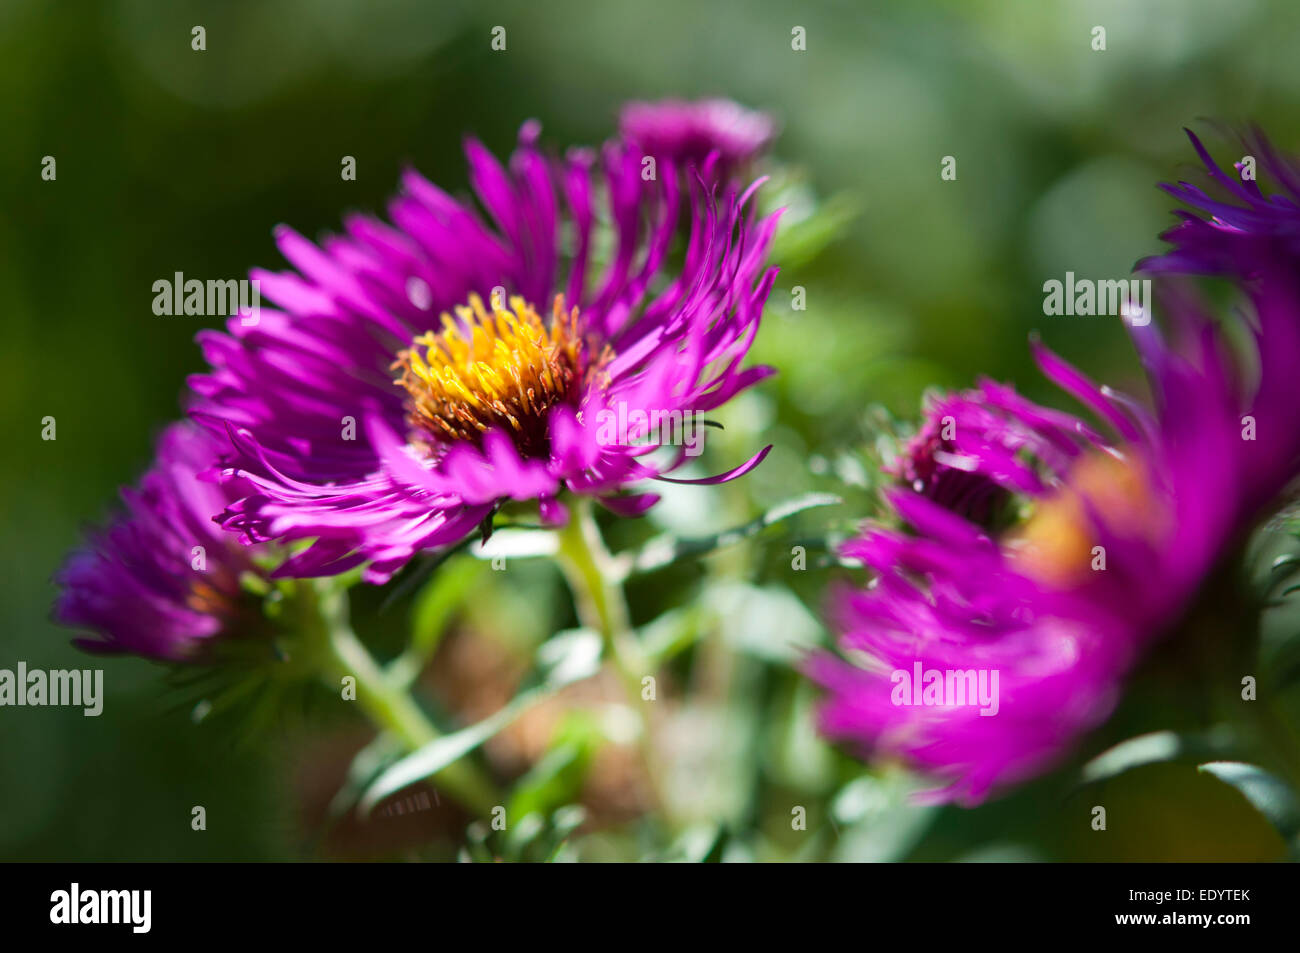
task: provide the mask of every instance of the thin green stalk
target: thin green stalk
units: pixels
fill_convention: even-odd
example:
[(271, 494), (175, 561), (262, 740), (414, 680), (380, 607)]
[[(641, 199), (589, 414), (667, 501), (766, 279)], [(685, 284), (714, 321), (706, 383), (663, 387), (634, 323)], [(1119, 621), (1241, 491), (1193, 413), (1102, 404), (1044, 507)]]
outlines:
[(640, 747), (651, 789), (661, 814), (671, 825), (674, 814), (671, 801), (662, 785), (665, 778), (655, 742), (654, 725), (649, 706), (642, 698), (642, 679), (651, 673), (649, 663), (633, 630), (622, 584), (625, 572), (605, 545), (594, 516), (591, 500), (579, 497), (574, 503), (572, 517), (559, 534), (558, 562), (572, 592), (578, 617), (583, 626), (599, 633), (604, 640), (608, 656), (623, 686), (627, 702), (641, 720)]
[[(356, 679), (356, 700), (376, 728), (398, 739), (407, 750), (412, 752), (442, 737), (440, 733), (406, 691), (389, 679), (353, 631), (349, 622), (347, 592), (326, 583), (316, 587), (316, 606), (319, 622), (318, 642), (321, 676), (331, 690), (339, 691), (342, 677), (350, 676)], [(461, 759), (431, 777), (440, 789), (477, 814), (486, 815), (501, 802), (487, 778), (470, 762)]]

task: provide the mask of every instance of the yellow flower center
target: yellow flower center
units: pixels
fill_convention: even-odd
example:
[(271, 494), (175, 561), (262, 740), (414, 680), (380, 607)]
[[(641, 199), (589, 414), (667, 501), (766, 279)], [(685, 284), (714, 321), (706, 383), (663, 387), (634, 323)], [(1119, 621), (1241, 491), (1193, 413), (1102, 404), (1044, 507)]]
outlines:
[(230, 613), (232, 600), (226, 593), (203, 580), (196, 578), (189, 583), (189, 591), (185, 601), (187, 606), (197, 612), (215, 616), (226, 615)]
[(551, 407), (574, 396), (583, 371), (583, 344), (578, 325), (578, 308), (565, 311), (563, 296), (556, 296), (549, 328), (523, 298), (511, 296), (507, 310), (496, 299), (491, 314), (477, 295), (470, 295), (468, 305), (455, 308), (459, 321), (444, 312), (441, 332), (430, 331), (414, 339), (413, 346), (400, 352), (391, 369), (402, 371), (396, 382), (408, 392), (408, 423), (435, 453), (439, 445), (462, 440), (479, 445), (484, 433), (496, 427), (509, 431), (523, 456), (544, 456), (547, 450), (546, 420)]
[(1142, 464), (1104, 454), (1089, 455), (1075, 464), (1069, 486), (1036, 505), (1028, 519), (1009, 539), (1017, 566), (1023, 572), (1052, 586), (1063, 587), (1077, 584), (1089, 573), (1101, 570), (1105, 554), (1094, 552), (1097, 542), (1092, 529), (1092, 519), (1101, 518), (1110, 531), (1118, 535), (1157, 543), (1168, 527), (1167, 510), (1154, 493), (1150, 477)]

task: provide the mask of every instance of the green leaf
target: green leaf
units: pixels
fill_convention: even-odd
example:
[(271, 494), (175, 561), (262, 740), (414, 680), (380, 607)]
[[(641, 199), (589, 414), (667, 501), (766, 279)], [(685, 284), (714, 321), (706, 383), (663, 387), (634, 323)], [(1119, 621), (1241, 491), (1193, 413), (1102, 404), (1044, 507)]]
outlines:
[(558, 633), (540, 646), (536, 653), (539, 679), (543, 688), (549, 692), (554, 692), (567, 685), (595, 674), (599, 669), (603, 647), (603, 641), (599, 634), (589, 629), (572, 629)]
[(694, 644), (705, 632), (704, 613), (698, 606), (693, 605), (683, 608), (670, 609), (639, 629), (643, 652), (648, 661), (661, 664), (673, 658)]
[(829, 787), (834, 774), (834, 759), (831, 747), (822, 738), (817, 729), (816, 706), (820, 693), (808, 679), (797, 679), (779, 694), (774, 705), (775, 715), (768, 728), (769, 737), (765, 746), (767, 769), (775, 780), (785, 786), (796, 790), (815, 791)]
[(715, 583), (702, 597), (706, 606), (716, 615), (725, 642), (734, 650), (783, 666), (795, 665), (807, 651), (823, 643), (824, 632), (821, 624), (793, 592), (779, 584), (757, 587), (744, 582)]
[(831, 858), (838, 862), (863, 863), (895, 862), (905, 859), (925, 834), (940, 812), (939, 806), (919, 803), (914, 796), (918, 789), (917, 781), (901, 773), (891, 773), (882, 776), (864, 775), (846, 785), (832, 801), (830, 819), (835, 838)]
[(844, 233), (861, 211), (861, 204), (857, 197), (848, 193), (836, 194), (817, 207), (812, 207), (813, 200), (807, 189), (795, 188), (786, 190), (780, 199), (790, 212), (781, 222), (773, 241), (769, 259), (781, 264), (784, 269), (792, 269), (811, 262)]
[(713, 821), (700, 821), (686, 828), (664, 852), (661, 858), (661, 862), (692, 863), (703, 863), (720, 845), (724, 832), (720, 824)]
[(466, 599), (479, 577), (488, 570), (482, 563), (469, 559), (456, 559), (446, 563), (419, 595), (412, 610), (412, 636), (408, 649), (388, 667), (388, 677), (398, 686), (408, 689), (437, 649), (453, 615)]
[(340, 818), (355, 807), (367, 787), (383, 769), (397, 760), (401, 755), (401, 744), (389, 734), (380, 734), (370, 743), (357, 752), (350, 765), (344, 783), (331, 801), (329, 808), (329, 816), (335, 819)]
[(1270, 567), (1270, 573), (1274, 580), (1293, 574), (1300, 569), (1300, 557), (1295, 554), (1284, 554), (1275, 558)]
[(797, 514), (814, 508), (841, 504), (842, 500), (838, 496), (822, 493), (809, 493), (778, 504), (756, 519), (742, 526), (705, 537), (693, 539), (682, 539), (670, 534), (663, 534), (650, 540), (632, 558), (630, 569), (631, 573), (648, 573), (668, 566), (685, 557), (697, 557), (740, 542), (756, 535), (772, 525)]
[(512, 558), (521, 559), (553, 556), (558, 550), (559, 540), (554, 530), (509, 528), (497, 529), (486, 542), (476, 541), (467, 550), (478, 559), (490, 561), (495, 558)]
[(528, 709), (567, 685), (595, 674), (599, 669), (602, 645), (599, 635), (588, 630), (570, 630), (556, 635), (538, 648), (538, 675), (535, 686), (524, 690), (498, 712), (469, 727), (437, 739), (388, 767), (370, 784), (360, 802), (361, 813), (368, 814), (379, 801), (391, 794), (437, 773), (483, 744), (514, 721)]
[(453, 614), (466, 597), (475, 582), (486, 570), (480, 563), (467, 559), (459, 559), (448, 563), (432, 582), (419, 594), (412, 611), (412, 644), (426, 656), (430, 656), (442, 637)]
[(589, 712), (572, 712), (563, 721), (544, 754), (519, 781), (509, 803), (508, 816), (519, 819), (530, 814), (547, 815), (577, 798), (585, 781), (592, 759), (605, 741), (603, 733)]
[(1238, 790), (1254, 808), (1273, 825), (1294, 850), (1300, 849), (1300, 803), (1295, 794), (1281, 779), (1257, 766), (1240, 762), (1216, 761), (1198, 765), (1198, 771), (1212, 776)]
[(538, 812), (532, 812), (516, 817), (505, 831), (494, 835), (482, 822), (476, 822), (467, 829), (467, 843), (461, 858), (468, 862), (576, 862), (579, 858), (577, 852), (568, 844), (569, 839), (587, 820), (587, 811), (581, 805), (569, 804), (558, 808), (548, 816)]
[(1129, 770), (1140, 766), (1170, 761), (1201, 761), (1222, 756), (1234, 749), (1234, 736), (1226, 729), (1218, 729), (1202, 735), (1190, 735), (1169, 731), (1155, 732), (1134, 737), (1118, 744), (1090, 760), (1081, 769), (1081, 784), (1089, 784), (1107, 780)]

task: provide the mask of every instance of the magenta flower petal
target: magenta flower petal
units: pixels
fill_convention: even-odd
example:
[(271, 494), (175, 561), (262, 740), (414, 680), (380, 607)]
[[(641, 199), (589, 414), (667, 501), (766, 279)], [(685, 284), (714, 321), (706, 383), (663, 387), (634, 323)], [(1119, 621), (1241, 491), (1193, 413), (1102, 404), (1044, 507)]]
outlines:
[(670, 100), (628, 103), (620, 113), (620, 130), (623, 137), (639, 146), (647, 154), (681, 167), (694, 166), (707, 178), (715, 174), (725, 176), (756, 157), (770, 144), (776, 133), (776, 125), (770, 117), (747, 109), (729, 100), (707, 99), (698, 101)]
[[(1204, 580), (1300, 473), (1300, 431), (1292, 419), (1300, 400), (1300, 235), (1299, 173), (1262, 144), (1262, 164), (1288, 191), (1274, 198), (1213, 168), (1210, 176), (1232, 199), (1221, 203), (1187, 183), (1169, 191), (1215, 217), (1207, 221), (1190, 216), (1167, 235), (1176, 251), (1143, 264), (1150, 271), (1214, 272), (1236, 279), (1250, 307), (1241, 335), (1255, 350), (1241, 359), (1229, 333), (1177, 285), (1162, 286), (1163, 324), (1129, 328), (1148, 375), (1153, 407), (1097, 384), (1035, 341), (1033, 353), (1043, 373), (1092, 412), (1114, 436), (1108, 438), (1079, 418), (1032, 404), (1006, 387), (985, 381), (978, 390), (931, 400), (922, 427), (889, 470), (908, 489), (889, 491), (885, 499), (909, 532), (869, 526), (842, 550), (875, 573), (867, 589), (843, 588), (833, 599), (832, 615), (845, 658), (816, 657), (809, 671), (827, 690), (821, 727), (865, 753), (898, 756), (938, 782), (932, 798), (973, 804), (1057, 764), (1086, 732), (1107, 718), (1134, 663), (1181, 618)], [(998, 685), (994, 704), (973, 703), (961, 687), (968, 674)], [(909, 690), (918, 677), (935, 689), (931, 696)]]
[[(770, 369), (743, 366), (776, 273), (763, 265), (776, 217), (757, 220), (738, 185), (684, 186), (675, 173), (643, 179), (640, 148), (618, 142), (556, 160), (539, 149), (537, 124), (527, 124), (509, 163), (501, 163), (475, 140), (465, 145), (477, 205), (451, 196), (412, 171), (403, 176), (403, 193), (390, 204), (391, 225), (363, 215), (348, 218), (345, 233), (314, 245), (287, 227), (277, 230), (277, 243), (294, 272), (254, 272), (271, 304), (254, 327), (232, 319), (225, 333), (206, 332), (199, 338), (211, 370), (191, 380), (194, 416), (230, 440), (221, 472), (247, 489), (224, 509), (220, 522), (250, 540), (315, 541), (279, 570), (286, 575), (317, 575), (364, 563), (368, 580), (382, 582), (416, 552), (457, 543), (503, 500), (538, 500), (548, 521), (564, 520), (561, 492), (588, 494), (625, 513), (641, 513), (653, 496), (623, 497), (626, 486), (670, 472), (685, 459), (670, 433), (604, 440), (603, 412), (631, 408), (681, 416), (709, 411), (766, 377)], [(600, 274), (591, 258), (597, 221), (609, 221), (614, 244)], [(681, 266), (669, 271), (669, 253), (684, 221), (688, 226)], [(715, 479), (739, 476), (761, 460), (763, 453)], [(658, 445), (679, 451), (651, 454)]]
[(72, 554), (54, 579), (63, 588), (54, 607), (54, 619), (67, 626), (90, 630), (96, 636), (75, 641), (88, 651), (135, 654), (163, 660), (191, 660), (202, 657), (215, 639), (254, 635), (264, 627), (242, 592), (241, 573), (261, 574), (254, 561), (255, 550), (242, 546), (214, 523), (212, 518), (244, 490), (239, 484), (220, 485), (202, 478), (216, 457), (219, 442), (202, 429), (188, 422), (170, 425), (158, 442), (156, 461), (135, 488), (121, 491), (126, 512), (114, 519), (105, 531), (92, 533), (87, 547)]

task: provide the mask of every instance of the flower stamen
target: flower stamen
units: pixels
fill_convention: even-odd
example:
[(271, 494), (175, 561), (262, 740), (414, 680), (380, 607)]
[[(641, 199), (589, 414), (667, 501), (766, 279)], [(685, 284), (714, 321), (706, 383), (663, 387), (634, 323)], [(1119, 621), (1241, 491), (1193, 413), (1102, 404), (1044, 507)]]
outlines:
[(1036, 505), (1028, 519), (1012, 534), (1011, 541), (1018, 565), (1029, 575), (1059, 588), (1076, 584), (1094, 568), (1097, 533), (1092, 524), (1094, 518), (1103, 520), (1109, 532), (1157, 546), (1168, 530), (1168, 515), (1152, 484), (1152, 479), (1142, 462), (1095, 453), (1082, 458), (1072, 471), (1070, 484)]
[(455, 308), (458, 320), (444, 312), (441, 332), (428, 331), (414, 340), (413, 346), (400, 352), (391, 369), (403, 372), (396, 381), (409, 395), (407, 420), (417, 435), (436, 446), (464, 440), (478, 445), (487, 431), (496, 427), (509, 431), (523, 456), (544, 456), (547, 450), (546, 420), (551, 407), (572, 399), (584, 371), (583, 346), (576, 306), (566, 312), (562, 295), (555, 296), (549, 328), (522, 297), (510, 297), (508, 310), (495, 301), (491, 314), (478, 295), (470, 295), (468, 305)]

